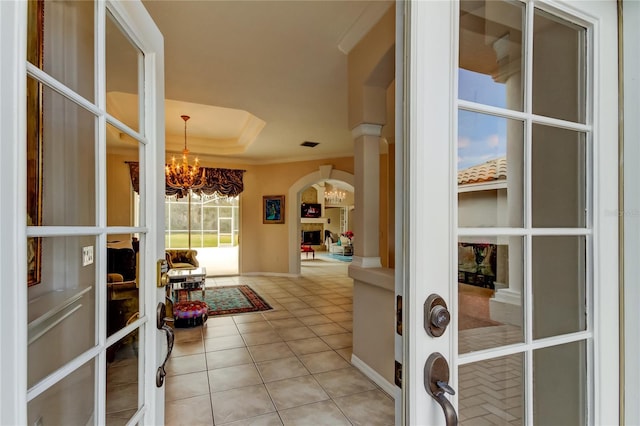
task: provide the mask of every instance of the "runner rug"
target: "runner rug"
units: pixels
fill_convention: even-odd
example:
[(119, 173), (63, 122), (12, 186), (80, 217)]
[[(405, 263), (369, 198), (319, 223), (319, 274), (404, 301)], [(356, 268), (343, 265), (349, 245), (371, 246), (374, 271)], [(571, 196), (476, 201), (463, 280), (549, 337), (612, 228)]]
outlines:
[[(204, 300), (209, 307), (208, 316), (216, 316), (252, 312), (264, 311), (273, 309), (269, 304), (248, 285), (239, 285), (235, 286), (224, 286), (209, 288), (205, 290)], [(192, 300), (202, 300), (201, 292), (197, 291), (192, 291), (191, 296)]]

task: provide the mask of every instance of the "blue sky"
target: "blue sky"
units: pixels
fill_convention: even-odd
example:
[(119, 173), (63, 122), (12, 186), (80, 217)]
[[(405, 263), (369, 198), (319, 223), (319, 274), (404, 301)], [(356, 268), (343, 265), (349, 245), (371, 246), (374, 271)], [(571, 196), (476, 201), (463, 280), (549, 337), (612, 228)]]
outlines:
[[(460, 110), (458, 120), (458, 169), (462, 170), (485, 162), (489, 160), (505, 156), (507, 147), (506, 140), (507, 119), (484, 114)], [(459, 98), (497, 107), (506, 107), (506, 90), (504, 84), (494, 82), (491, 76), (460, 69), (459, 74)]]

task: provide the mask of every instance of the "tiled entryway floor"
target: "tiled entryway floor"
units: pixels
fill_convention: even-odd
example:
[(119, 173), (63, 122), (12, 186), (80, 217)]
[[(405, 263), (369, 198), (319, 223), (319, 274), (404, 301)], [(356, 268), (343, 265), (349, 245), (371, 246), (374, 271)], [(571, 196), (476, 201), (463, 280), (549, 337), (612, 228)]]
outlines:
[(352, 281), (347, 275), (348, 263), (308, 259), (302, 261), (302, 278), (272, 277), (227, 277), (207, 279), (207, 286), (247, 284), (259, 293), (275, 310), (265, 312), (210, 318), (204, 326), (175, 330), (176, 342), (167, 368), (165, 420), (168, 425), (394, 425), (394, 400), (350, 364), (352, 340)]

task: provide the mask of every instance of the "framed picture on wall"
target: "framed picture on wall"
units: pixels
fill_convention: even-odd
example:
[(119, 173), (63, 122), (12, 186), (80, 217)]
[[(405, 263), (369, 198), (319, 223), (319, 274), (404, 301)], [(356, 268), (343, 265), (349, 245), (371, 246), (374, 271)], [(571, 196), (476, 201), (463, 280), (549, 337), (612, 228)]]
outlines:
[(263, 196), (263, 224), (281, 224), (285, 223), (284, 215), (285, 215), (285, 195), (270, 195), (268, 196)]

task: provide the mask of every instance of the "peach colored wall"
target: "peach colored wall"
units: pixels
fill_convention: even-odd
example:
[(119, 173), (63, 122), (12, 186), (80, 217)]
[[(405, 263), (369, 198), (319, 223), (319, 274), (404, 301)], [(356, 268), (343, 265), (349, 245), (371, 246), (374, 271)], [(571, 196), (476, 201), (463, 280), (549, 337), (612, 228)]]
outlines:
[(388, 232), (387, 222), (388, 220), (388, 209), (390, 204), (392, 204), (388, 198), (389, 184), (392, 182), (389, 182), (389, 156), (383, 153), (380, 157), (380, 178), (379, 227), (379, 254), (382, 267), (389, 267)]
[(349, 127), (353, 128), (362, 123), (385, 124), (387, 119), (386, 100), (388, 86), (395, 79), (395, 7), (391, 7), (388, 11), (364, 38), (353, 48), (348, 57)]
[(380, 155), (380, 197), (379, 250), (382, 267), (394, 268), (395, 262), (395, 198), (395, 151), (394, 153), (395, 145), (390, 145), (388, 153)]
[[(210, 157), (200, 156), (202, 166), (247, 170), (244, 176), (245, 189), (240, 198), (241, 227), (240, 232), (240, 273), (288, 273), (288, 224), (262, 224), (262, 196), (267, 195), (287, 195), (290, 186), (302, 177), (318, 170), (319, 165), (330, 164), (336, 169), (354, 174), (353, 157), (262, 165), (235, 163), (222, 163)], [(393, 117), (388, 110), (389, 83), (393, 80), (385, 81), (386, 77), (393, 76), (394, 70), (375, 69), (378, 63), (395, 63), (382, 59), (394, 53), (395, 35), (395, 9), (391, 8), (371, 31), (352, 51), (349, 56), (349, 122), (351, 126), (364, 122), (393, 122)], [(393, 267), (393, 203), (388, 201), (393, 194), (394, 178), (393, 155), (382, 154), (381, 158), (380, 195), (380, 255), (383, 266)], [(112, 163), (119, 171), (109, 169), (109, 189), (121, 186), (128, 193), (114, 194), (114, 200), (118, 200), (116, 212), (109, 209), (109, 220), (122, 220), (125, 212), (130, 215), (128, 170), (123, 169), (124, 157)], [(364, 92), (364, 87), (374, 84), (376, 93), (373, 98)], [(285, 210), (300, 207), (291, 205), (292, 200), (285, 198)], [(374, 75), (385, 80), (373, 81), (369, 79)], [(111, 176), (112, 172), (117, 175), (124, 173), (125, 177)], [(109, 191), (109, 201), (113, 197)]]
[[(349, 96), (349, 126), (352, 128), (362, 123), (384, 124), (382, 134), (386, 140), (394, 142), (395, 125), (395, 92), (394, 88), (395, 74), (395, 8), (391, 7), (374, 27), (349, 53), (348, 62)], [(394, 194), (395, 176), (394, 155), (382, 152), (380, 159), (379, 257), (383, 267), (393, 267), (395, 254), (394, 241), (394, 204), (391, 198)], [(387, 147), (392, 150), (396, 148), (393, 143)]]
[(382, 226), (386, 226), (387, 237), (386, 246), (388, 263), (387, 267), (394, 269), (395, 267), (395, 219), (395, 170), (395, 145), (390, 145), (387, 164), (388, 164), (387, 188), (386, 199), (389, 201), (386, 207), (386, 222), (381, 222)]
[[(137, 155), (111, 154), (107, 154), (107, 226), (132, 226), (133, 222), (132, 189), (128, 164), (125, 161), (137, 161)], [(131, 237), (128, 235), (110, 235), (108, 240), (125, 240)]]
[[(332, 164), (335, 169), (353, 173), (353, 157), (263, 165), (235, 163), (224, 164), (201, 158), (203, 166), (246, 170), (244, 177), (245, 189), (240, 198), (241, 225), (240, 230), (240, 273), (288, 273), (288, 224), (262, 224), (262, 196), (267, 195), (287, 195), (290, 186), (300, 178), (318, 170), (319, 165)], [(110, 225), (120, 225), (129, 223), (131, 212), (131, 204), (129, 172), (125, 161), (131, 161), (133, 157), (122, 155), (109, 155), (107, 183), (108, 187), (108, 221)], [(393, 156), (381, 155), (380, 254), (383, 266), (393, 266), (393, 237), (389, 233), (393, 226), (389, 221), (389, 213), (394, 207), (389, 201), (388, 191), (393, 189), (393, 166), (389, 164)], [(285, 209), (300, 207), (291, 205), (291, 200), (285, 197)]]
[[(287, 163), (273, 164), (261, 166), (247, 166), (244, 178), (245, 190), (241, 197), (241, 219), (240, 250), (241, 256), (240, 273), (258, 272), (277, 273), (287, 273), (289, 249), (288, 244), (288, 224), (262, 224), (262, 197), (266, 195), (284, 195), (288, 194), (289, 187), (302, 177), (318, 170), (320, 165), (331, 164), (336, 169), (353, 173), (353, 158), (348, 157), (328, 160), (321, 160)], [(290, 200), (286, 196), (285, 201), (285, 209), (299, 209), (298, 205), (292, 205)]]
[[(331, 164), (336, 168), (353, 174), (353, 157), (262, 165), (234, 163), (220, 163), (201, 157), (201, 165), (208, 167), (217, 167), (246, 170), (244, 177), (244, 190), (240, 198), (241, 225), (240, 230), (240, 273), (264, 272), (269, 273), (288, 273), (288, 224), (262, 224), (262, 197), (266, 195), (286, 195), (291, 185), (303, 176), (316, 171), (320, 165)], [(134, 159), (125, 155), (110, 155), (108, 159), (108, 224), (117, 224), (128, 223), (131, 212), (131, 202), (129, 172), (125, 162)], [(291, 200), (285, 198), (285, 212), (290, 208), (298, 209), (300, 206), (291, 206)]]

